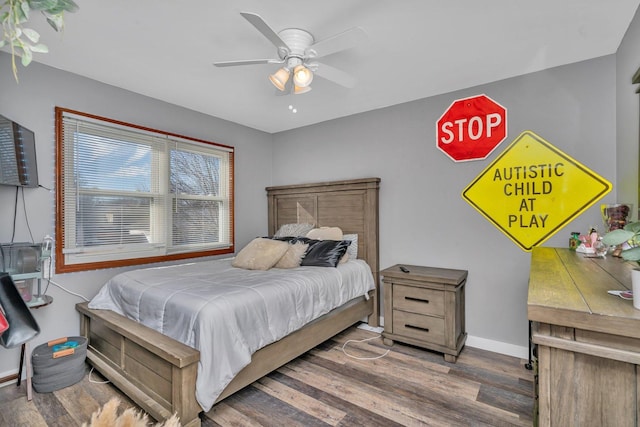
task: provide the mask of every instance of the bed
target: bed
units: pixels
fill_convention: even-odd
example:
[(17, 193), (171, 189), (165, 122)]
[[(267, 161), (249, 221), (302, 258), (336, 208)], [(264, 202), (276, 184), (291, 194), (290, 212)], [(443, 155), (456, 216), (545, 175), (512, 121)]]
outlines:
[[(358, 258), (366, 262), (373, 274), (374, 288), (364, 295), (350, 299), (345, 303), (278, 340), (256, 351), (251, 357), (251, 362), (239, 372), (217, 396), (214, 402), (218, 402), (357, 322), (368, 317), (370, 325), (377, 326), (379, 317), (378, 296), (378, 200), (379, 178), (272, 187), (267, 187), (268, 211), (268, 234), (273, 235), (283, 224), (298, 223), (311, 223), (318, 227), (327, 226), (340, 227), (345, 234), (358, 234)], [(198, 415), (202, 410), (196, 398), (196, 385), (200, 351), (110, 310), (89, 309), (87, 302), (76, 305), (81, 317), (81, 334), (89, 339), (87, 358), (92, 365), (153, 417), (160, 421), (176, 412), (185, 426), (197, 426), (201, 423)]]

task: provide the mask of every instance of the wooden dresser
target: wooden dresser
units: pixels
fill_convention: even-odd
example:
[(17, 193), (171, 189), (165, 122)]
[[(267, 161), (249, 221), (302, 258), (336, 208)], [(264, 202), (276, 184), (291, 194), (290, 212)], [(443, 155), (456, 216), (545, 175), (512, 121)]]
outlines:
[(532, 324), (532, 341), (537, 347), (538, 380), (537, 385), (539, 426), (637, 426), (640, 394), (638, 366), (640, 362), (640, 311), (633, 308), (632, 301), (608, 294), (607, 290), (625, 290), (631, 288), (631, 269), (635, 266), (618, 258), (587, 258), (582, 254), (566, 249), (539, 247), (532, 251), (528, 296), (528, 317)]
[(426, 348), (444, 353), (445, 361), (455, 362), (466, 340), (464, 295), (467, 271), (409, 265), (403, 265), (409, 272), (402, 272), (400, 264), (381, 271), (384, 287), (384, 325), (383, 340), (386, 345), (393, 345), (394, 340)]

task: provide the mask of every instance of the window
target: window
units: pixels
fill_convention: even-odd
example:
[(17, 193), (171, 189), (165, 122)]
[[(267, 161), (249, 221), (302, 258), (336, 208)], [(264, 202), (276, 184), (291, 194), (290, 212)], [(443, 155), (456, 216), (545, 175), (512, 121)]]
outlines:
[(233, 148), (56, 107), (57, 162), (56, 227), (56, 273), (68, 272), (222, 254), (233, 252)]

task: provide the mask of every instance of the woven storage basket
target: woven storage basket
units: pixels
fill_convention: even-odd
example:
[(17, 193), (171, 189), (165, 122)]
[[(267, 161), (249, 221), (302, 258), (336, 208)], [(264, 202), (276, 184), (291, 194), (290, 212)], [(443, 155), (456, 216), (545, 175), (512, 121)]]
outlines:
[(87, 341), (86, 337), (67, 337), (65, 341), (61, 340), (55, 340), (55, 344), (62, 344), (70, 342), (76, 342), (77, 346), (73, 349), (73, 353), (67, 355), (54, 358), (54, 346), (47, 343), (38, 346), (33, 350), (32, 355), (33, 374), (32, 383), (34, 389), (40, 393), (46, 393), (55, 391), (72, 385), (80, 381), (85, 376), (85, 369), (84, 365), (86, 357)]

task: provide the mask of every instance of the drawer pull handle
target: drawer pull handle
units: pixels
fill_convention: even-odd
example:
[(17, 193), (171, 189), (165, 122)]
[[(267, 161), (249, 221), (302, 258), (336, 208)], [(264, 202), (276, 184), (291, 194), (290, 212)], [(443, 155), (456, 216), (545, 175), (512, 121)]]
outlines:
[(405, 327), (411, 329), (421, 330), (422, 331), (429, 332), (429, 328), (425, 328), (408, 324), (405, 324)]
[(426, 303), (427, 303), (428, 305), (429, 301), (428, 299), (424, 299), (412, 297), (405, 297), (405, 300)]

